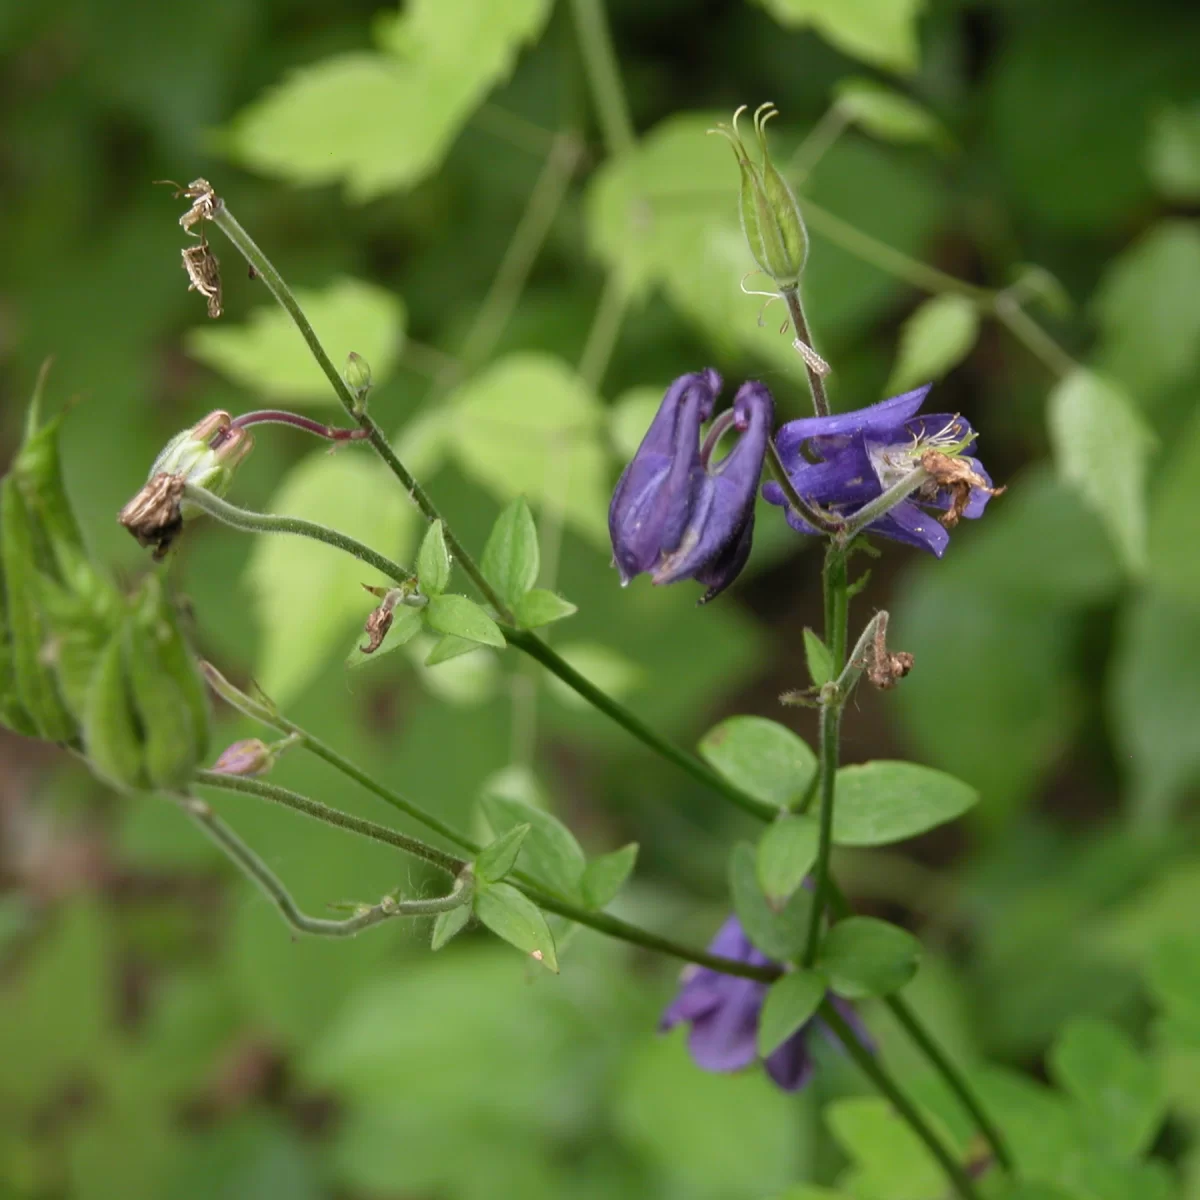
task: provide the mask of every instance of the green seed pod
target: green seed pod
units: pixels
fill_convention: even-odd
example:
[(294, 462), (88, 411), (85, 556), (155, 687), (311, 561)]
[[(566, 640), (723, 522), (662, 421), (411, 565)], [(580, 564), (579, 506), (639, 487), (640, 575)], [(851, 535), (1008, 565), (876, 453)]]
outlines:
[(123, 628), (113, 635), (99, 658), (90, 686), (83, 724), (84, 748), (90, 765), (97, 776), (120, 791), (145, 787), (147, 781), (143, 763), (144, 756), (143, 737), (126, 671), (124, 647), (125, 633)]
[(70, 742), (77, 736), (77, 723), (64, 702), (51, 663), (53, 648), (51, 636), (38, 603), (37, 532), (15, 477), (11, 474), (0, 481), (0, 560), (5, 594), (6, 630), (10, 638), (13, 677), (17, 700), (28, 715), (36, 736), (58, 742)]

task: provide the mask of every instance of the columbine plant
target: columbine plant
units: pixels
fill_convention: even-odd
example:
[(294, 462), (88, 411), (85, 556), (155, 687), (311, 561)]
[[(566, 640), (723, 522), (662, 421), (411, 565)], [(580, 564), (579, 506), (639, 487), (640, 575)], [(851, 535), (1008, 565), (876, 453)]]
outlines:
[[(434, 950), (475, 920), (552, 971), (560, 967), (547, 912), (689, 963), (678, 996), (663, 1015), (663, 1029), (687, 1023), (692, 1057), (705, 1070), (740, 1070), (760, 1061), (779, 1087), (796, 1091), (813, 1075), (810, 1036), (818, 1029), (841, 1045), (939, 1162), (959, 1197), (977, 1197), (972, 1173), (891, 1077), (850, 1003), (879, 996), (974, 1120), (1000, 1168), (1012, 1166), (1003, 1140), (968, 1083), (898, 993), (918, 969), (919, 943), (903, 929), (852, 913), (829, 868), (833, 844), (876, 845), (921, 833), (975, 801), (966, 785), (911, 764), (868, 763), (838, 785), (841, 717), (859, 680), (890, 688), (913, 667), (912, 657), (887, 645), (887, 613), (875, 613), (850, 648), (848, 560), (869, 533), (941, 554), (959, 517), (978, 518), (997, 491), (975, 455), (976, 433), (956, 414), (920, 415), (927, 387), (848, 413), (830, 415), (822, 380), (828, 368), (811, 345), (799, 298), (807, 242), (797, 200), (770, 158), (765, 131), (769, 105), (756, 114), (757, 162), (733, 125), (728, 131), (741, 175), (740, 210), (750, 254), (786, 299), (816, 413), (773, 432), (774, 402), (765, 385), (747, 381), (718, 414), (721, 379), (711, 368), (677, 378), (616, 487), (609, 512), (613, 557), (623, 585), (644, 572), (658, 585), (694, 579), (708, 601), (733, 584), (749, 557), (759, 485), (796, 531), (825, 539), (825, 636), (804, 631), (812, 684), (794, 695), (820, 709), (820, 743), (813, 771), (799, 769), (788, 796), (768, 803), (755, 783), (758, 762), (811, 760), (792, 732), (772, 723), (727, 721), (697, 756), (674, 745), (571, 668), (533, 630), (574, 613), (568, 601), (538, 587), (538, 539), (531, 512), (521, 499), (502, 512), (478, 561), (458, 540), (366, 410), (371, 370), (356, 354), (339, 374), (279, 273), (204, 179), (180, 190), (193, 203), (180, 222), (205, 252), (184, 251), (192, 285), (219, 311), (219, 279), (204, 233), (215, 224), (291, 316), (353, 424), (337, 429), (282, 410), (212, 414), (171, 440), (119, 520), (161, 560), (190, 519), (203, 513), (237, 530), (315, 538), (353, 556), (388, 582), (365, 586), (378, 603), (365, 616), (366, 654), (424, 631), (437, 635), (431, 665), (482, 645), (520, 650), (691, 778), (764, 823), (757, 845), (738, 844), (730, 857), (731, 916), (705, 951), (605, 913), (635, 865), (636, 845), (588, 859), (571, 832), (546, 813), (509, 798), (483, 806), (493, 839), (482, 846), (410, 798), (383, 785), (279, 711), (268, 697), (242, 690), (190, 652), (159, 574), (127, 598), (88, 563), (59, 478), (55, 422), (42, 427), (34, 403), (24, 446), (0, 489), (0, 561), (5, 618), (0, 646), (0, 720), (21, 732), (67, 744), (115, 787), (168, 794), (301, 933), (345, 937), (390, 919), (432, 916)], [(289, 425), (332, 442), (363, 442), (375, 452), (430, 523), (412, 569), (318, 523), (246, 511), (221, 499), (252, 444), (252, 425)], [(444, 894), (432, 899), (384, 897), (337, 921), (305, 915), (267, 865), (195, 793), (201, 786), (256, 796), (415, 856), (447, 876)], [(434, 832), (449, 851), (261, 779), (293, 747), (319, 756), (351, 781)], [(283, 740), (244, 739), (227, 748), (207, 771), (208, 702), (202, 684)], [(451, 591), (455, 571), (465, 575), (478, 600)], [(538, 853), (522, 854), (535, 829)]]

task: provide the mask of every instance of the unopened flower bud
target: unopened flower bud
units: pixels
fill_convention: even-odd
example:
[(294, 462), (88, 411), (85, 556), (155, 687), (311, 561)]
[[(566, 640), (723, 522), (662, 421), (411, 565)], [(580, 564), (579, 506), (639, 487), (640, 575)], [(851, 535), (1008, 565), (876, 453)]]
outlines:
[(211, 769), (214, 773), (246, 777), (258, 776), (267, 773), (273, 765), (277, 756), (276, 752), (259, 738), (251, 738), (238, 741), (232, 744), (223, 751)]
[(355, 397), (356, 407), (359, 411), (365, 410), (367, 399), (373, 383), (370, 365), (362, 356), (355, 352), (349, 352), (343, 374), (343, 378)]
[(754, 162), (744, 144), (737, 123), (745, 105), (734, 114), (732, 128), (722, 125), (715, 130), (727, 138), (733, 148), (741, 174), (739, 209), (743, 230), (752, 255), (761, 270), (771, 277), (780, 289), (792, 289), (798, 286), (807, 251), (807, 236), (799, 206), (790, 187), (770, 158), (765, 133), (766, 123), (778, 113), (772, 104), (763, 104), (754, 114), (754, 126), (760, 149), (761, 164)]

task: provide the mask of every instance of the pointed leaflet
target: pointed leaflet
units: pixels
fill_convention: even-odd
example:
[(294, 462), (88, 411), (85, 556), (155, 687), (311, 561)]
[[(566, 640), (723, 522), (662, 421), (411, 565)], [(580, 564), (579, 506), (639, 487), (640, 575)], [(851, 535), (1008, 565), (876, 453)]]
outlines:
[(797, 957), (803, 949), (806, 941), (812, 903), (811, 893), (803, 889), (797, 890), (779, 912), (769, 904), (757, 880), (755, 848), (748, 843), (739, 843), (732, 850), (729, 866), (730, 888), (734, 910), (751, 942), (767, 956), (780, 962), (787, 962)]
[(417, 575), (421, 590), (428, 597), (440, 596), (444, 592), (450, 577), (451, 563), (444, 536), (443, 524), (441, 520), (435, 520), (429, 527), (422, 541), (417, 557)]
[(833, 991), (849, 999), (887, 995), (899, 990), (913, 978), (919, 965), (921, 945), (913, 935), (885, 921), (868, 917), (851, 917), (837, 922), (827, 933), (821, 944), (817, 967), (828, 980)]
[(455, 594), (434, 595), (427, 606), (422, 610), (424, 623), (429, 629), (486, 645), (502, 648), (506, 645), (503, 635), (496, 624), (479, 605), (464, 596)]
[(618, 850), (596, 857), (588, 862), (582, 877), (582, 893), (585, 904), (591, 909), (602, 909), (614, 899), (630, 875), (635, 865), (639, 848), (637, 843), (630, 843)]
[(819, 823), (815, 816), (784, 814), (767, 826), (758, 843), (756, 858), (756, 871), (759, 885), (772, 906), (777, 908), (783, 904), (801, 884), (816, 859), (819, 837)]
[(479, 920), (495, 934), (537, 960), (557, 974), (558, 966), (553, 936), (540, 909), (520, 891), (506, 883), (495, 883), (478, 890), (474, 902), (474, 911)]
[(479, 854), (475, 862), (475, 869), (478, 877), (487, 883), (498, 882), (511, 872), (516, 862), (523, 843), (532, 828), (527, 824), (520, 824), (512, 827), (483, 849)]
[(528, 504), (523, 496), (518, 496), (497, 517), (484, 549), (481, 564), (484, 575), (509, 606), (515, 609), (536, 583), (540, 565), (540, 554), (536, 528)]
[(812, 1018), (825, 995), (825, 980), (815, 972), (797, 969), (784, 975), (770, 987), (760, 1016), (757, 1037), (758, 1055), (763, 1058), (767, 1057)]
[(881, 760), (840, 768), (836, 777), (833, 823), (833, 842), (843, 846), (879, 846), (901, 841), (956, 818), (979, 801), (979, 795), (972, 787), (946, 773), (912, 763)]

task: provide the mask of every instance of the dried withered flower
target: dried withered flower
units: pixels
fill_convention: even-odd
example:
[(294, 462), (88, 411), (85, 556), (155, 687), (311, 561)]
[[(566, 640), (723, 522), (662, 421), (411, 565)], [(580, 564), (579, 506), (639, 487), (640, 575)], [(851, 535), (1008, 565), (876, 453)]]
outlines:
[(214, 320), (222, 315), (222, 293), (219, 262), (205, 239), (198, 244), (186, 247), (181, 252), (184, 267), (189, 279), (189, 291), (196, 291), (206, 298), (208, 315)]

